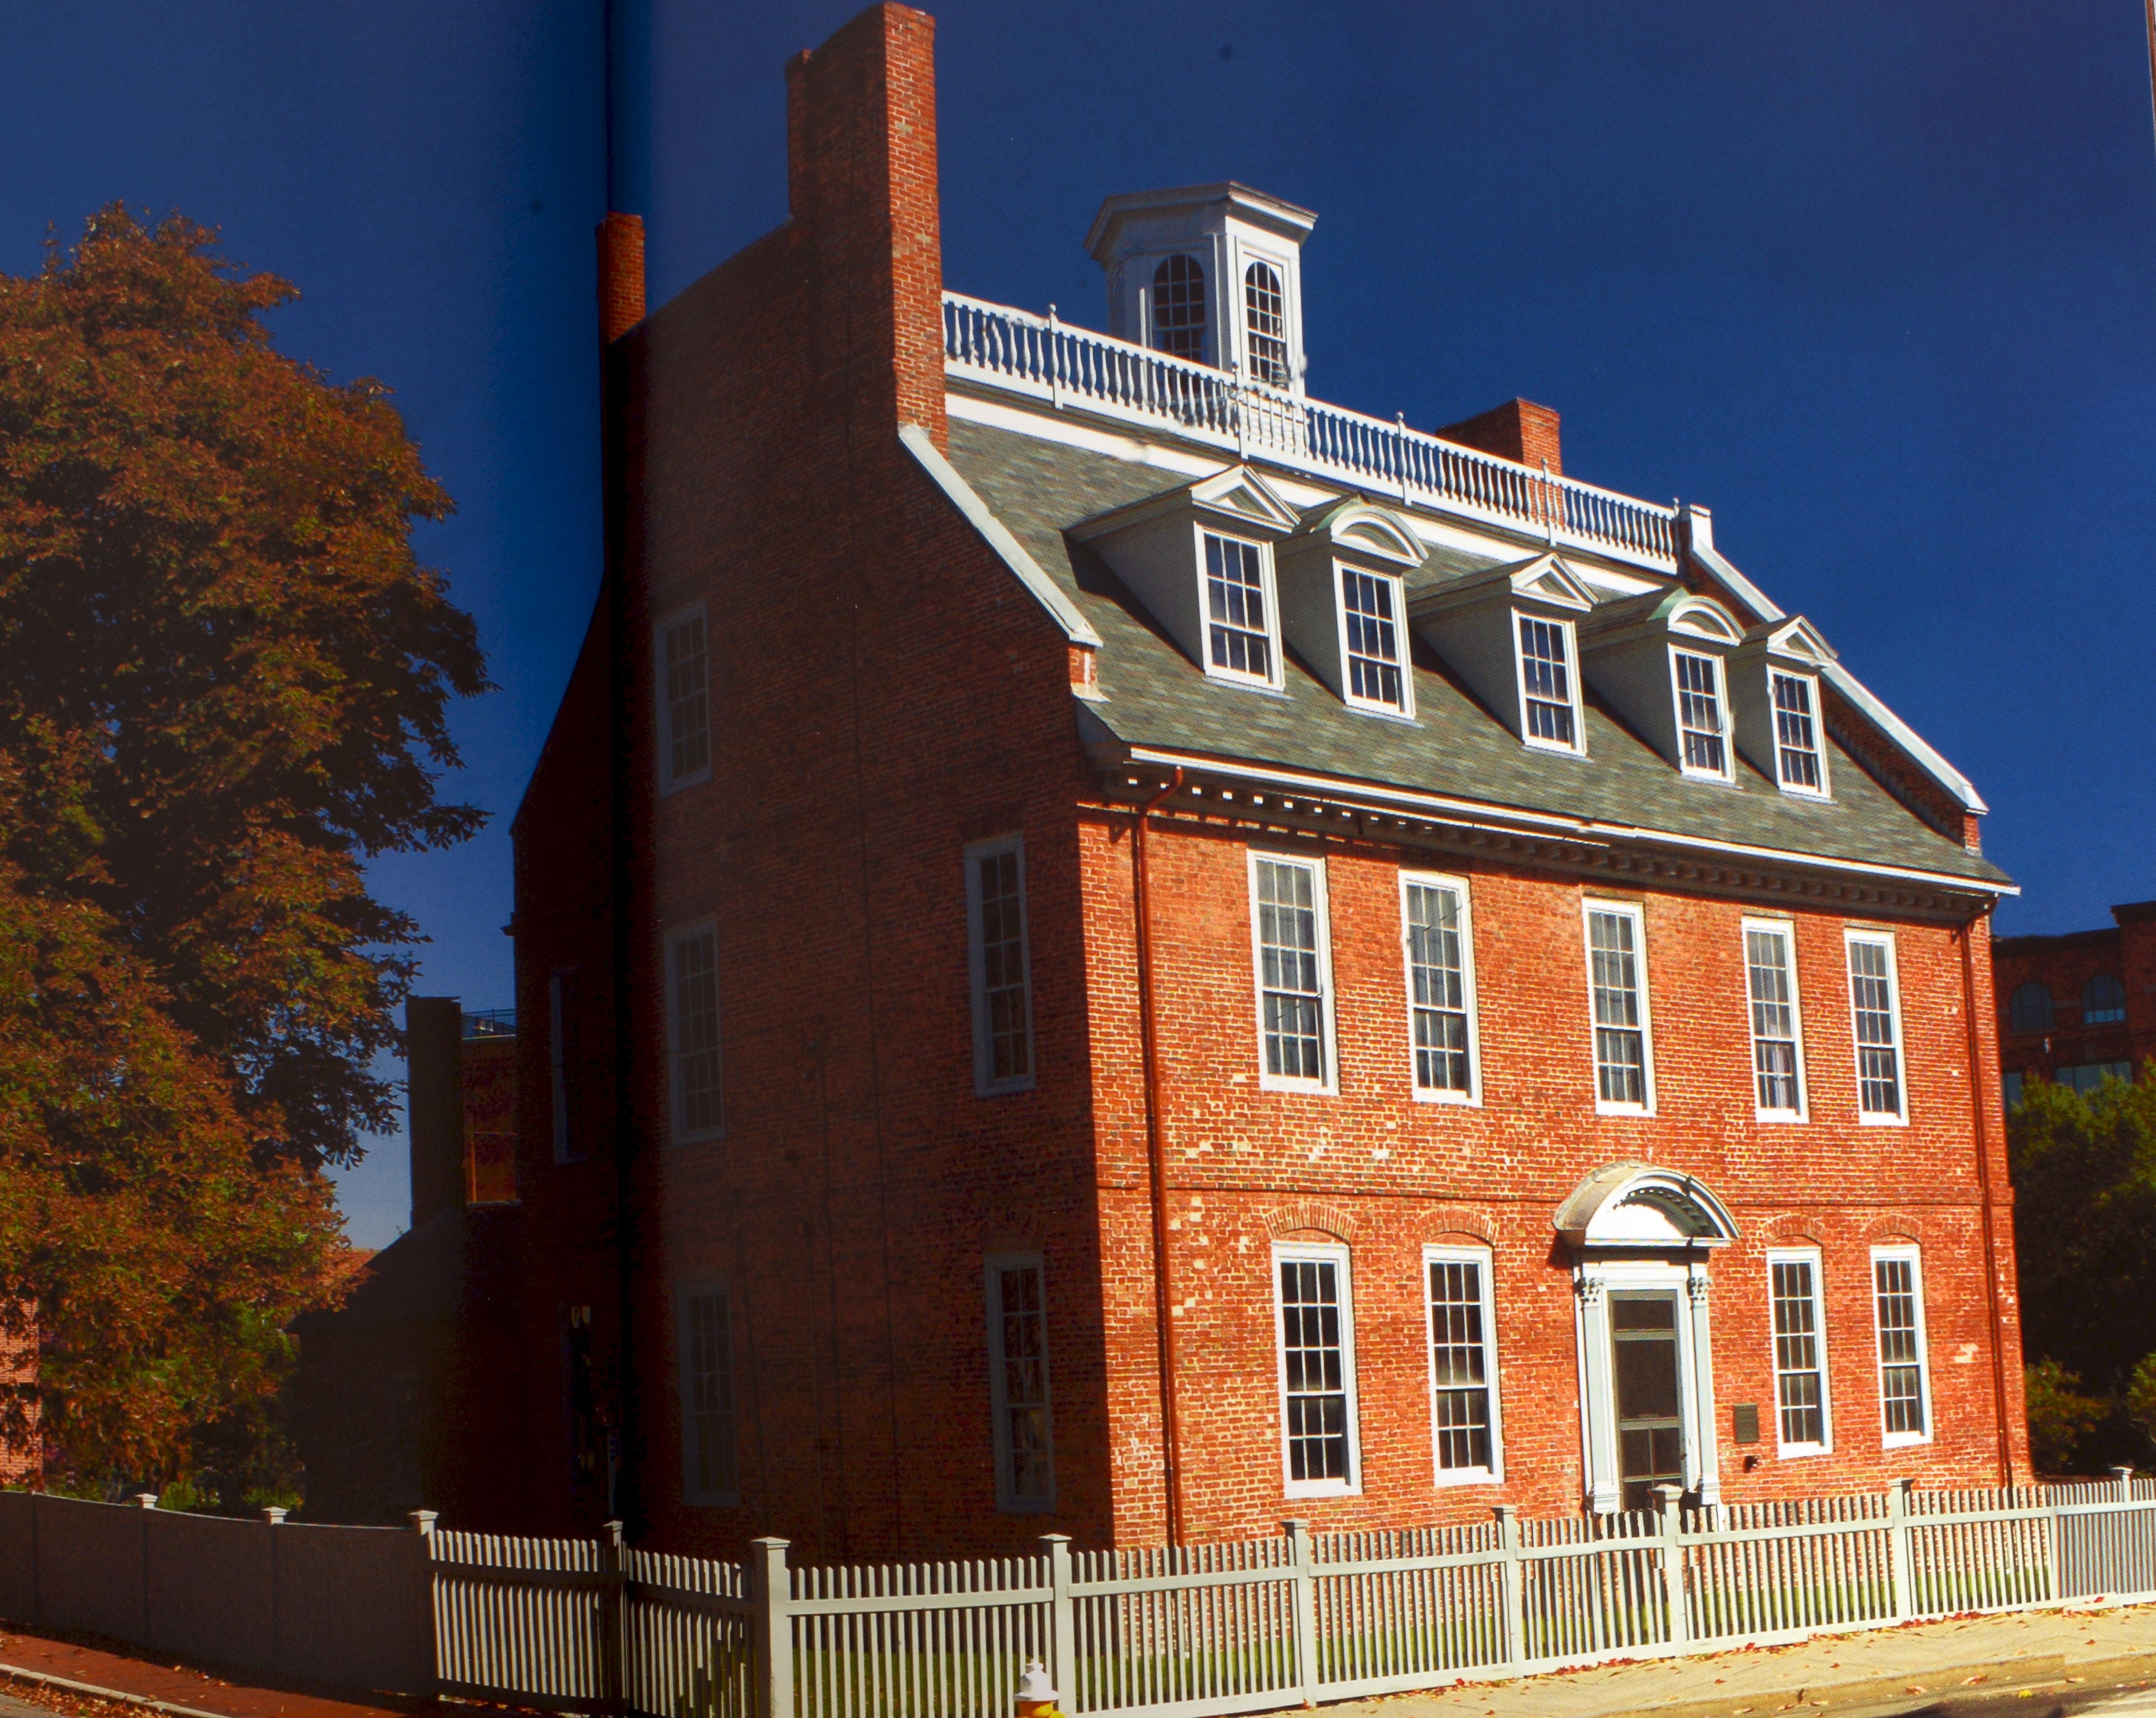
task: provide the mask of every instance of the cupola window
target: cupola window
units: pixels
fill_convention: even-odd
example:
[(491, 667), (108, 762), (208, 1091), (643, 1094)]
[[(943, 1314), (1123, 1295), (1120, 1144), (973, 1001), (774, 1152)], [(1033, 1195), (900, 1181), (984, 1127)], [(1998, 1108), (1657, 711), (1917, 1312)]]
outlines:
[(1518, 618), (1520, 669), (1525, 708), (1526, 738), (1530, 743), (1573, 750), (1578, 744), (1567, 627), (1562, 623), (1522, 615)]
[(1814, 712), (1814, 683), (1808, 676), (1776, 672), (1771, 675), (1780, 785), (1789, 790), (1817, 794), (1825, 790)]
[(1260, 550), (1255, 543), (1209, 532), (1204, 534), (1208, 609), (1209, 659), (1213, 670), (1234, 676), (1270, 682), (1270, 649)]
[(1395, 580), (1343, 565), (1340, 569), (1350, 698), (1399, 711), (1404, 702)]
[(1290, 383), (1285, 295), (1279, 271), (1264, 261), (1252, 261), (1245, 274), (1246, 325), (1250, 373), (1257, 381), (1283, 388)]
[(1686, 773), (1727, 779), (1728, 771), (1717, 664), (1713, 657), (1683, 651), (1673, 652), (1683, 768)]
[(1204, 362), (1206, 327), (1205, 279), (1203, 265), (1194, 257), (1179, 254), (1165, 259), (1154, 271), (1152, 296), (1152, 346), (1158, 351), (1195, 362)]

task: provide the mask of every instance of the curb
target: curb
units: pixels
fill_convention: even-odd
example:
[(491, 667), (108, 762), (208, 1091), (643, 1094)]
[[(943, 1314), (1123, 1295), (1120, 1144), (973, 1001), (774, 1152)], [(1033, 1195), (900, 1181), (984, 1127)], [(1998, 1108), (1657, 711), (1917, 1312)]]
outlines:
[(132, 1693), (103, 1687), (0, 1663), (0, 1678), (25, 1681), (92, 1698), (111, 1701), (171, 1715), (172, 1718), (230, 1718), (230, 1715), (213, 1713)]

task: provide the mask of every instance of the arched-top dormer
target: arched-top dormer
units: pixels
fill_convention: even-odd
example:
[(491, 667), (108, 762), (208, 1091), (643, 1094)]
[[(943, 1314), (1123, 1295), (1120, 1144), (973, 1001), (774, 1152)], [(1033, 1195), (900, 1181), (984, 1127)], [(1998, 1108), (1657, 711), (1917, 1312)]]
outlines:
[(1414, 711), (1406, 618), (1406, 578), (1424, 558), (1422, 545), (1405, 518), (1387, 510), (1350, 496), (1312, 507), (1277, 551), (1282, 621), (1286, 640), (1349, 708), (1368, 713), (1412, 720)]

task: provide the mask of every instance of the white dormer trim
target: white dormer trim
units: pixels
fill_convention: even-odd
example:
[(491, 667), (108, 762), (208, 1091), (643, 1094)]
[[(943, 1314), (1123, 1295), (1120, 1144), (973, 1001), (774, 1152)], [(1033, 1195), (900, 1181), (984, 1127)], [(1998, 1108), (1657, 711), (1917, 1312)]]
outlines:
[[(1749, 629), (1739, 650), (1732, 657), (1732, 703), (1737, 715), (1738, 743), (1757, 767), (1787, 795), (1821, 801), (1831, 800), (1832, 787), (1820, 682), (1821, 674), (1837, 661), (1834, 650), (1804, 617), (1795, 616)], [(1815, 765), (1817, 782), (1806, 781), (1801, 770), (1790, 767), (1790, 749), (1782, 744), (1785, 717), (1810, 729), (1810, 752)], [(1800, 710), (1784, 711), (1782, 682), (1789, 682)]]
[[(1353, 711), (1383, 719), (1413, 721), (1414, 694), (1404, 574), (1421, 565), (1424, 553), (1410, 524), (1387, 510), (1352, 497), (1319, 504), (1301, 515), (1296, 531), (1279, 543), (1276, 554), (1284, 635), (1313, 673)], [(1358, 676), (1366, 687), (1397, 688), (1393, 698), (1357, 690)], [(1361, 604), (1360, 613), (1350, 613), (1351, 589)]]
[(1723, 646), (1733, 646), (1743, 641), (1743, 629), (1725, 608), (1708, 598), (1693, 596), (1680, 601), (1668, 611), (1666, 619), (1670, 630)]
[(1192, 503), (1231, 519), (1269, 532), (1291, 532), (1299, 523), (1296, 511), (1258, 472), (1245, 466), (1236, 466), (1190, 486), (1188, 494)]
[[(1584, 756), (1586, 751), (1578, 620), (1593, 612), (1596, 601), (1579, 576), (1553, 552), (1447, 580), (1421, 591), (1411, 602), (1409, 616), (1417, 633), (1450, 664), (1525, 745), (1540, 751)], [(1572, 736), (1568, 743), (1535, 733), (1531, 714), (1522, 633), (1526, 622), (1553, 627), (1564, 655)]]

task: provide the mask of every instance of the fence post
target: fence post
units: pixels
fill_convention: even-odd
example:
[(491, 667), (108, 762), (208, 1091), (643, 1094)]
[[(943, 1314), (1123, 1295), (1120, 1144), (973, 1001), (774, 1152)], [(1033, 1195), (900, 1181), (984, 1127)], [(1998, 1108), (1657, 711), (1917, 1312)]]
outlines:
[(2123, 1502), (2130, 1502), (2132, 1499), (2132, 1480), (2135, 1469), (2131, 1465), (2113, 1465), (2111, 1469), (2118, 1487), (2119, 1499)]
[(1523, 1572), (1519, 1525), (1516, 1507), (1501, 1505), (1494, 1507), (1499, 1547), (1502, 1559), (1498, 1566), (1501, 1607), (1501, 1663), (1517, 1668), (1527, 1659)]
[[(269, 1569), (269, 1602), (271, 1638), (270, 1664), (273, 1672), (281, 1672), (281, 1604), (279, 1549), (280, 1536), (273, 1532), (268, 1537)], [(268, 1505), (260, 1511), (266, 1527), (275, 1529), (284, 1522), (288, 1511), (281, 1506)]]
[(442, 1675), (443, 1654), (439, 1611), (436, 1602), (434, 1559), (436, 1548), (434, 1536), (439, 1512), (422, 1509), (407, 1512), (417, 1548), (418, 1579), (414, 1584), (414, 1602), (418, 1610), (414, 1639), (424, 1641), (427, 1662), (424, 1674), (425, 1687), (418, 1691), (430, 1693), (439, 1687)]
[(1078, 1701), (1075, 1688), (1075, 1605), (1071, 1591), (1070, 1536), (1050, 1533), (1040, 1538), (1050, 1583), (1048, 1668), (1061, 1710), (1076, 1710)]
[(1911, 1566), (1912, 1535), (1909, 1522), (1911, 1497), (1914, 1479), (1906, 1478), (1896, 1480), (1887, 1491), (1892, 1614), (1897, 1622), (1909, 1620), (1915, 1613), (1914, 1587)]
[(1306, 1706), (1315, 1706), (1320, 1679), (1317, 1653), (1314, 1587), (1312, 1566), (1309, 1523), (1301, 1520), (1289, 1520), (1281, 1524), (1287, 1538), (1291, 1583), (1291, 1611), (1296, 1663), (1296, 1687)]
[(598, 1563), (602, 1582), (598, 1590), (598, 1692), (605, 1710), (618, 1713), (626, 1710), (625, 1621), (626, 1559), (623, 1522), (616, 1520), (603, 1522), (598, 1544)]
[(1661, 1484), (1653, 1488), (1660, 1501), (1662, 1536), (1660, 1558), (1666, 1619), (1666, 1638), (1674, 1649), (1681, 1653), (1689, 1649), (1691, 1633), (1686, 1602), (1684, 1552), (1681, 1539), (1681, 1489), (1673, 1484)]
[(150, 1513), (157, 1508), (159, 1498), (157, 1493), (144, 1492), (135, 1494), (132, 1500), (144, 1513), (140, 1520), (139, 1551), (140, 1563), (139, 1601), (141, 1623), (138, 1643), (146, 1648), (157, 1645), (151, 1633), (151, 1589)]
[(791, 1591), (786, 1556), (789, 1541), (783, 1538), (766, 1537), (752, 1540), (757, 1633), (756, 1650), (762, 1699), (757, 1718), (793, 1718), (795, 1690), (793, 1685), (794, 1658), (791, 1623)]

